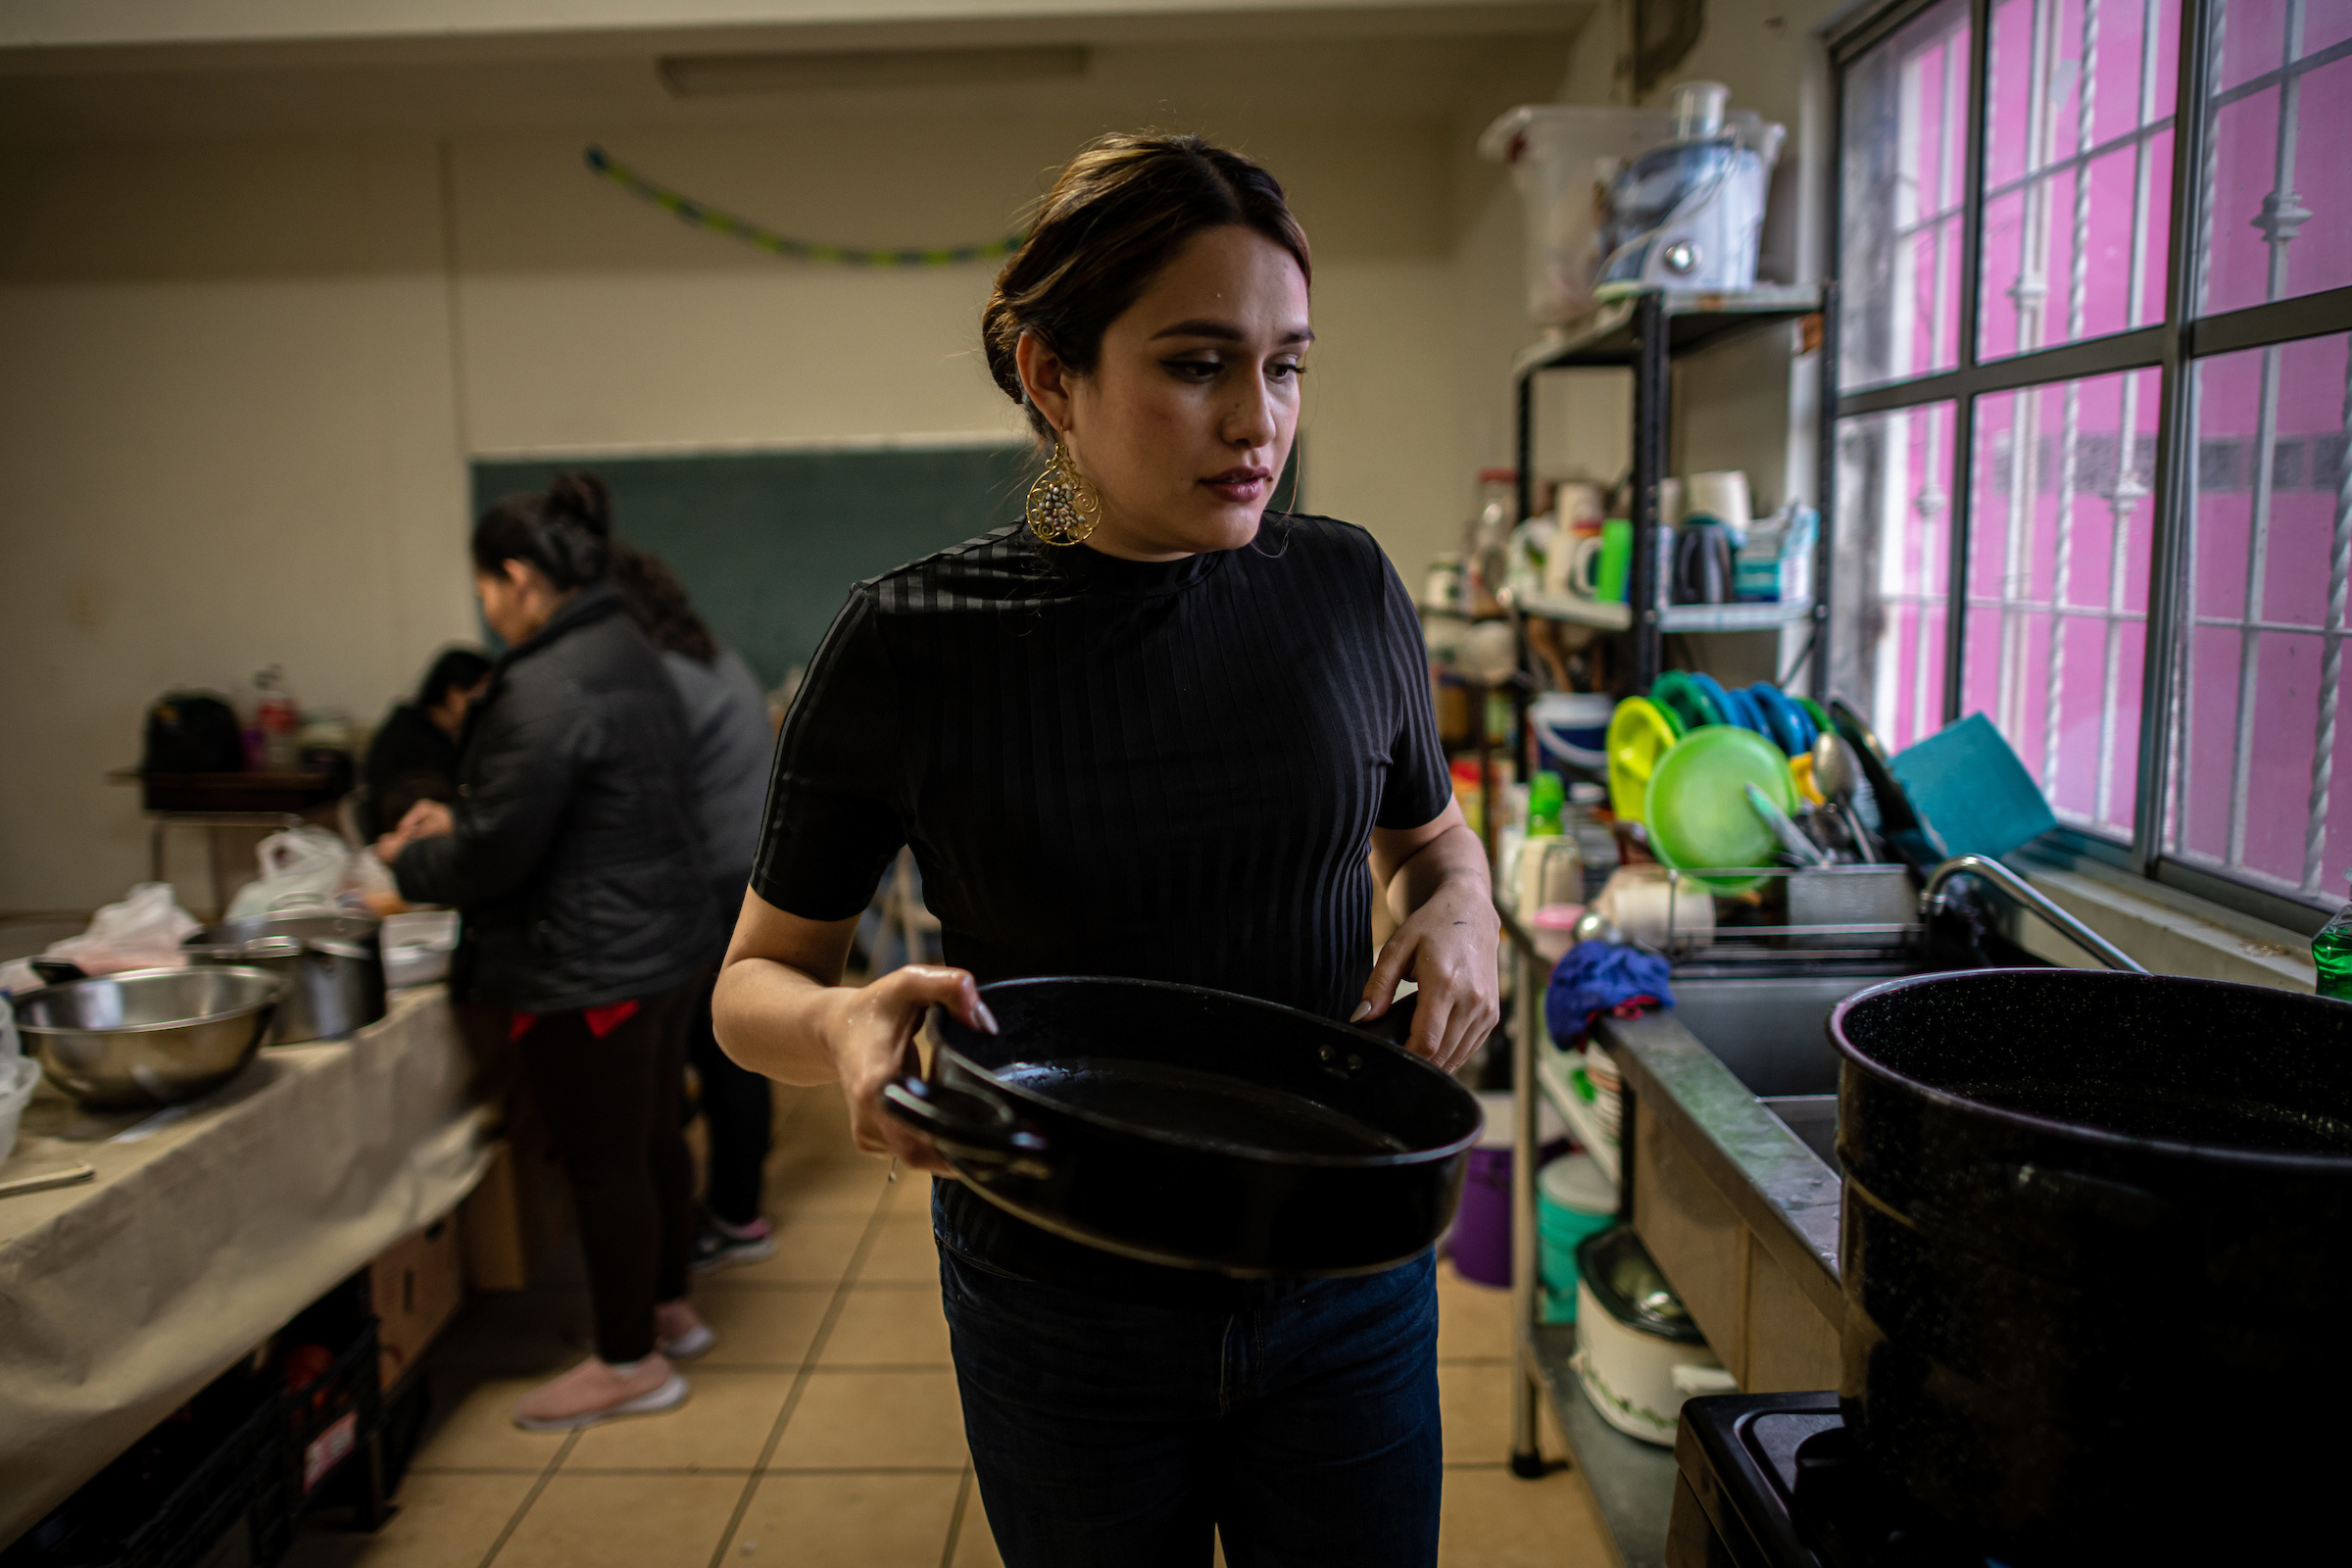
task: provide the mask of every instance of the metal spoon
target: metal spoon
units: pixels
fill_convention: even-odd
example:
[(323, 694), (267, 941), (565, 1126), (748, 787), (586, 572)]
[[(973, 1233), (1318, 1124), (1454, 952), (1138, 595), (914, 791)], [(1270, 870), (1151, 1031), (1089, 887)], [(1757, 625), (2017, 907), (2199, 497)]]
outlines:
[(1812, 749), (1812, 780), (1817, 790), (1831, 803), (1838, 804), (1851, 794), (1860, 772), (1850, 750), (1833, 729), (1824, 728), (1819, 732)]
[(1863, 783), (1860, 767), (1851, 748), (1832, 729), (1822, 729), (1813, 746), (1812, 783), (1843, 822), (1859, 857), (1872, 863), (1880, 859), (1876, 845), (1863, 828), (1854, 811), (1851, 801), (1858, 786)]

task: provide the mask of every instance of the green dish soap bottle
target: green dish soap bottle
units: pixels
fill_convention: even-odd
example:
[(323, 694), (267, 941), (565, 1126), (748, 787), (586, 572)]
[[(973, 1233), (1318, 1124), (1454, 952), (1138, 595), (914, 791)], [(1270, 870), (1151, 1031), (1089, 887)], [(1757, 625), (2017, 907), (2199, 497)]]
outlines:
[(2313, 940), (2312, 949), (2317, 974), (2316, 990), (2321, 996), (2352, 1001), (2352, 900), (2345, 906)]

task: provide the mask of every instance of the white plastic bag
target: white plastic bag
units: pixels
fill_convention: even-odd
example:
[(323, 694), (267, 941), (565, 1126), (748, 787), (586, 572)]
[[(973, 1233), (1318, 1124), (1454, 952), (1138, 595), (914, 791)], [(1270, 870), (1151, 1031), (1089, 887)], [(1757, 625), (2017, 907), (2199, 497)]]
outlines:
[(22, 1056), (12, 1009), (5, 998), (0, 998), (0, 1162), (8, 1158), (17, 1141), (21, 1116), (41, 1077), (37, 1064)]
[(314, 826), (299, 826), (271, 834), (256, 848), (261, 876), (237, 891), (227, 911), (230, 918), (334, 906), (351, 866), (352, 851), (336, 833)]
[(398, 895), (397, 882), (390, 868), (367, 847), (352, 852), (339, 893), (344, 903), (365, 908), (368, 894)]
[(198, 927), (199, 921), (176, 906), (171, 884), (158, 882), (137, 884), (124, 901), (100, 908), (83, 935), (54, 943), (41, 956), (77, 964), (85, 973), (96, 975), (149, 967), (181, 967), (187, 962), (179, 942)]

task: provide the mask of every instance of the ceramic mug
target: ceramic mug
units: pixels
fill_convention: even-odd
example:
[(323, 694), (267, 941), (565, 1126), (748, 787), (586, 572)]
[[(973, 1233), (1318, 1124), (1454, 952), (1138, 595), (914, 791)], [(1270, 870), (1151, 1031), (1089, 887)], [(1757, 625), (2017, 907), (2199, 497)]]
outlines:
[(1714, 520), (1696, 518), (1675, 531), (1670, 581), (1670, 603), (1685, 605), (1723, 604), (1733, 599), (1733, 558), (1727, 530)]
[(1555, 487), (1554, 513), (1562, 528), (1579, 531), (1596, 531), (1605, 514), (1605, 498), (1601, 485), (1586, 480), (1564, 480)]
[(1546, 559), (1544, 589), (1548, 594), (1589, 599), (1595, 597), (1603, 546), (1601, 534), (1595, 529), (1562, 537)]
[(1744, 471), (1723, 470), (1689, 475), (1683, 482), (1684, 504), (1683, 518), (1710, 517), (1730, 528), (1735, 536), (1743, 536), (1752, 520), (1749, 489)]
[(1464, 610), (1463, 563), (1459, 555), (1444, 555), (1433, 558), (1426, 580), (1422, 604), (1425, 609), (1458, 613)]

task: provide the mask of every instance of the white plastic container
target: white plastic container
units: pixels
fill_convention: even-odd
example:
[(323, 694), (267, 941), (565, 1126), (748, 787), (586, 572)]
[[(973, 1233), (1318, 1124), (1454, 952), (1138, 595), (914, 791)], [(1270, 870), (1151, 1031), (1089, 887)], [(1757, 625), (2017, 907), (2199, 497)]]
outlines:
[(1530, 709), (1529, 717), (1544, 766), (1556, 765), (1553, 760), (1590, 769), (1604, 769), (1607, 764), (1605, 746), (1606, 730), (1615, 710), (1615, 700), (1606, 694), (1547, 693), (1539, 696)]
[(1557, 326), (1592, 311), (1599, 256), (1598, 241), (1607, 193), (1623, 164), (1673, 134), (1674, 117), (1665, 111), (1545, 104), (1516, 107), (1498, 118), (1480, 137), (1480, 152), (1489, 159), (1509, 165), (1523, 202), (1526, 220), (1528, 311), (1539, 325)]
[(4, 998), (0, 998), (0, 1161), (5, 1161), (13, 1151), (19, 1132), (22, 1115), (40, 1078), (40, 1071), (36, 1062), (22, 1054), (11, 1009)]
[(390, 915), (383, 920), (380, 931), (386, 985), (393, 988), (422, 984), (444, 978), (460, 934), (460, 915), (452, 910), (427, 910)]

